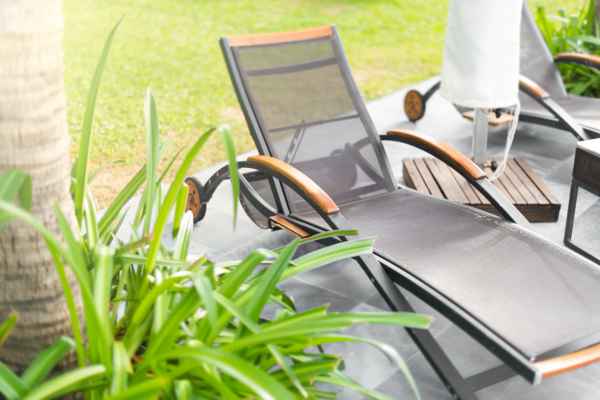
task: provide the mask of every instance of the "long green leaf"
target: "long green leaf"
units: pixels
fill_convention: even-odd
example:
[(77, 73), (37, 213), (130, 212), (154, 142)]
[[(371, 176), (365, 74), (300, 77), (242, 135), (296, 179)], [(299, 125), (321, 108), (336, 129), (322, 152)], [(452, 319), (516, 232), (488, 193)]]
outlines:
[(43, 400), (50, 399), (65, 395), (66, 393), (78, 391), (79, 387), (86, 384), (88, 381), (105, 376), (106, 372), (106, 368), (101, 365), (93, 365), (72, 370), (47, 381), (35, 388), (24, 397), (24, 400)]
[[(163, 293), (156, 297), (153, 308), (153, 322), (151, 331), (153, 335), (160, 331), (167, 317), (170, 299), (167, 295)], [(160, 268), (156, 268), (154, 272), (155, 284), (160, 285), (163, 280), (163, 274)]]
[[(10, 170), (0, 175), (0, 200), (12, 203), (18, 200), (17, 204), (27, 210), (31, 208), (31, 178), (23, 172), (16, 170)], [(4, 213), (0, 213), (0, 231), (7, 224), (10, 222), (11, 218)]]
[[(184, 179), (191, 164), (214, 130), (210, 129), (200, 136), (200, 137), (190, 149), (186, 155), (181, 165), (178, 170), (175, 178), (171, 185), (159, 212), (153, 231), (152, 240), (148, 252), (145, 272), (146, 276), (151, 273), (156, 263), (157, 258), (163, 231), (169, 214), (176, 199), (177, 193), (182, 184)], [(148, 287), (145, 280), (141, 291), (144, 295)]]
[[(97, 311), (92, 290), (93, 283), (80, 244), (76, 241), (75, 236), (66, 218), (60, 209), (56, 206), (55, 211), (57, 217), (58, 225), (63, 236), (67, 244), (68, 248), (63, 254), (78, 281), (84, 308), (84, 314), (88, 332), (101, 332), (101, 325), (100, 316)], [(88, 341), (93, 353), (100, 354), (101, 350), (109, 347), (110, 338), (102, 334), (96, 334), (89, 337)]]
[[(315, 377), (327, 375), (335, 371), (341, 363), (340, 358), (321, 357), (316, 361), (312, 361), (302, 360), (302, 362), (292, 366), (294, 373), (302, 382), (309, 383), (314, 381)], [(272, 372), (272, 376), (279, 379), (281, 377), (286, 374), (283, 370)]]
[(144, 321), (134, 329), (129, 328), (126, 335), (123, 340), (125, 346), (128, 354), (131, 358), (134, 355), (139, 347), (146, 338), (147, 333), (149, 332), (152, 324), (152, 319), (149, 315)]
[(372, 253), (374, 241), (373, 239), (360, 239), (358, 240), (347, 241), (324, 247), (309, 253), (298, 258), (293, 261), (294, 266), (284, 271), (281, 281), (285, 280), (304, 272), (338, 261)]
[(147, 183), (146, 190), (146, 204), (145, 208), (146, 214), (144, 222), (144, 233), (148, 235), (153, 216), (154, 208), (157, 198), (157, 189), (156, 172), (159, 160), (159, 132), (158, 117), (154, 98), (149, 87), (146, 92), (145, 100), (144, 113), (146, 133), (147, 156), (146, 173), (146, 179)]
[(0, 362), (0, 394), (4, 395), (8, 400), (12, 400), (21, 399), (26, 392), (27, 388), (26, 387), (19, 377), (14, 374), (6, 365)]
[(127, 204), (143, 184), (146, 178), (146, 169), (145, 166), (139, 170), (123, 188), (107, 208), (98, 222), (98, 232), (100, 237), (104, 237), (112, 225), (119, 215), (124, 206)]
[(112, 287), (113, 263), (114, 249), (103, 246), (98, 246), (96, 253), (97, 266), (95, 272), (95, 277), (93, 293), (96, 310), (100, 320), (99, 332), (95, 332), (95, 335), (99, 335), (103, 338), (102, 342), (103, 346), (99, 346), (98, 350), (100, 351), (100, 359), (110, 373), (112, 366), (111, 356), (112, 352), (112, 332), (111, 323), (109, 315), (110, 311), (110, 295)]
[(239, 193), (239, 180), (237, 164), (236, 152), (232, 136), (228, 126), (221, 126), (219, 130), (224, 144), (228, 162), (228, 169), (232, 191), (233, 211), (233, 225), (235, 229), (237, 221)]
[(90, 152), (92, 127), (97, 96), (100, 83), (114, 35), (122, 20), (118, 21), (109, 34), (106, 40), (91, 83), (87, 98), (86, 105), (82, 126), (79, 150), (79, 154), (76, 162), (75, 171), (74, 204), (77, 221), (81, 224), (83, 217), (83, 207), (85, 195), (87, 188), (87, 174), (88, 160)]
[(168, 319), (163, 325), (161, 330), (154, 336), (147, 349), (145, 355), (146, 360), (152, 360), (156, 355), (160, 354), (169, 349), (169, 347), (173, 345), (178, 334), (178, 330), (181, 323), (183, 321), (196, 311), (201, 302), (200, 298), (194, 289), (190, 289), (179, 303), (171, 312)]
[(186, 211), (181, 221), (181, 225), (179, 229), (176, 237), (175, 244), (173, 251), (173, 257), (177, 260), (186, 261), (187, 256), (189, 252), (189, 247), (191, 239), (193, 228), (193, 215), (191, 211)]
[(80, 320), (76, 301), (66, 273), (66, 269), (61, 256), (61, 248), (46, 238), (46, 243), (49, 251), (52, 257), (63, 292), (70, 318), (70, 323), (72, 332), (76, 345), (76, 352), (78, 364), (81, 368), (85, 363), (85, 350)]
[(108, 397), (107, 400), (143, 400), (156, 398), (158, 394), (162, 393), (168, 385), (169, 381), (166, 377), (157, 377), (156, 378), (150, 379), (144, 382), (136, 384), (117, 394)]
[(181, 224), (181, 221), (185, 212), (189, 190), (188, 186), (185, 184), (183, 184), (177, 196), (175, 211), (173, 219), (173, 226), (172, 235), (175, 236), (177, 235)]
[(241, 286), (258, 266), (265, 260), (271, 257), (271, 254), (265, 251), (259, 249), (253, 251), (229, 274), (225, 278), (217, 290), (227, 298), (232, 298), (237, 292)]
[[(376, 348), (381, 352), (393, 363), (400, 369), (411, 388), (416, 398), (420, 400), (420, 394), (411, 372), (405, 362), (397, 351), (391, 346), (377, 340), (347, 335), (347, 338), (353, 342), (360, 343), (364, 343)], [(342, 335), (337, 336), (341, 337)]]
[(31, 209), (32, 193), (32, 184), (31, 177), (24, 172), (17, 170), (10, 170), (0, 174), (0, 199), (9, 202), (13, 202), (18, 199), (18, 205), (27, 210)]
[(113, 351), (113, 365), (111, 386), (110, 391), (111, 395), (118, 394), (126, 389), (128, 380), (128, 374), (132, 373), (132, 367), (127, 352), (123, 343), (118, 341), (114, 342)]
[(257, 321), (263, 308), (270, 298), (279, 281), (295, 252), (299, 244), (299, 241), (295, 240), (282, 250), (279, 256), (274, 262), (266, 271), (264, 275), (256, 284), (256, 294), (251, 298), (247, 308), (249, 317), (253, 320)]
[(69, 266), (73, 271), (77, 279), (82, 291), (91, 294), (92, 282), (88, 269), (85, 254), (82, 243), (76, 239), (76, 236), (69, 222), (59, 206), (55, 206), (54, 211), (57, 218), (58, 225), (63, 238), (65, 240), (67, 247), (67, 258)]
[(210, 279), (205, 276), (201, 274), (195, 274), (193, 278), (193, 283), (196, 290), (198, 294), (202, 300), (203, 305), (207, 313), (207, 316), (210, 323), (213, 327), (217, 322), (217, 304), (214, 296), (218, 293), (213, 293), (213, 290)]
[(41, 383), (58, 363), (65, 357), (65, 355), (75, 347), (75, 343), (71, 338), (65, 337), (60, 337), (58, 341), (48, 348), (43, 351), (35, 358), (24, 372), (22, 376), (23, 383), (30, 389)]
[(134, 313), (130, 323), (127, 329), (135, 330), (137, 326), (143, 323), (143, 322), (148, 316), (152, 306), (158, 297), (160, 295), (182, 280), (187, 279), (191, 276), (188, 272), (180, 272), (176, 275), (173, 275), (167, 278), (157, 285), (153, 287), (151, 291), (144, 297)]
[(0, 325), (0, 347), (2, 346), (10, 334), (10, 333), (16, 324), (18, 318), (17, 313), (13, 311), (8, 316)]
[(189, 380), (179, 380), (174, 382), (174, 386), (175, 398), (178, 400), (192, 400), (192, 386)]
[(87, 240), (86, 242), (90, 251), (94, 250), (99, 241), (97, 226), (97, 220), (96, 209), (94, 201), (91, 192), (87, 191), (86, 194), (84, 210), (84, 220), (85, 232)]
[(162, 356), (166, 359), (190, 359), (195, 361), (202, 365), (211, 365), (245, 385), (255, 393), (260, 398), (264, 400), (280, 400), (293, 399), (296, 397), (276, 380), (265, 372), (246, 361), (229, 353), (202, 346), (204, 347), (186, 348), (177, 349)]
[(354, 381), (348, 377), (344, 375), (339, 372), (333, 373), (328, 376), (322, 376), (316, 377), (316, 381), (324, 383), (332, 384), (340, 387), (344, 387), (361, 394), (370, 399), (379, 400), (393, 400), (393, 398), (376, 391), (376, 390), (369, 389), (362, 385)]

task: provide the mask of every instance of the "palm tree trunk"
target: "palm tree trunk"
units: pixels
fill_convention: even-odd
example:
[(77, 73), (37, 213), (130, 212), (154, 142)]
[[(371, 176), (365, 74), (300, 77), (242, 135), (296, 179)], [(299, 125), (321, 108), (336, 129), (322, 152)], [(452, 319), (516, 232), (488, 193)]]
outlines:
[[(57, 232), (57, 224), (52, 208), (58, 204), (73, 222), (73, 206), (69, 191), (70, 175), (69, 138), (66, 121), (66, 104), (64, 91), (62, 38), (63, 34), (62, 0), (9, 0), (0, 2), (0, 173), (10, 169), (19, 169), (31, 175), (33, 183), (33, 201), (32, 212), (50, 229)], [(50, 256), (41, 237), (23, 223), (13, 222), (0, 233), (0, 322), (13, 310), (18, 313), (18, 323), (8, 340), (0, 350), (0, 359), (18, 369), (24, 367), (39, 350), (54, 342), (59, 335), (70, 335), (69, 318), (60, 284)], [(78, 287), (72, 285), (78, 299)]]

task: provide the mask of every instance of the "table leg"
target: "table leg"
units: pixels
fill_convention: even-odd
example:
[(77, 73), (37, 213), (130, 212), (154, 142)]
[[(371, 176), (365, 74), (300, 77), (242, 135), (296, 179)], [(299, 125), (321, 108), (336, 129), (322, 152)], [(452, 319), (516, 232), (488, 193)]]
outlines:
[(573, 232), (574, 219), (579, 188), (579, 186), (575, 180), (573, 180), (571, 186), (569, 200), (567, 216), (565, 229), (564, 242), (566, 244), (570, 244)]

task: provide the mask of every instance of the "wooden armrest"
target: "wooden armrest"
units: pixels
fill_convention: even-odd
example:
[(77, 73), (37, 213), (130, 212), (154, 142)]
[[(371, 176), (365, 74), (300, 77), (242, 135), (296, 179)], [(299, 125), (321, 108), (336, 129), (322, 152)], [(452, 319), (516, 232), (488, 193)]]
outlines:
[(445, 162), (474, 180), (479, 180), (487, 175), (470, 159), (448, 144), (439, 142), (426, 136), (413, 132), (405, 130), (391, 130), (385, 135), (381, 139), (390, 139), (395, 140), (412, 145), (430, 153)]
[(519, 83), (519, 88), (531, 96), (536, 98), (541, 99), (549, 97), (549, 94), (540, 86), (532, 80), (524, 76), (520, 76)]
[(333, 34), (333, 30), (331, 26), (323, 26), (321, 27), (311, 28), (300, 31), (265, 33), (253, 34), (238, 36), (228, 38), (228, 41), (231, 46), (238, 47), (258, 45), (265, 45), (290, 42), (328, 37)]
[(306, 238), (310, 236), (308, 232), (301, 227), (293, 223), (281, 215), (277, 214), (269, 217), (271, 224), (287, 231), (292, 234), (297, 236), (301, 238)]
[(557, 63), (570, 63), (583, 65), (594, 68), (600, 69), (600, 56), (593, 55), (584, 53), (560, 53), (555, 56), (554, 61)]
[(600, 360), (600, 343), (587, 348), (571, 353), (537, 362), (535, 364), (544, 379), (546, 378), (554, 376), (579, 368), (589, 365)]
[(307, 176), (300, 171), (288, 164), (278, 159), (272, 157), (261, 155), (257, 155), (248, 157), (247, 162), (248, 166), (260, 170), (265, 170), (270, 172), (277, 177), (283, 178), (289, 181), (319, 208), (324, 214), (328, 215), (333, 214), (339, 211), (338, 207), (331, 197), (313, 181)]

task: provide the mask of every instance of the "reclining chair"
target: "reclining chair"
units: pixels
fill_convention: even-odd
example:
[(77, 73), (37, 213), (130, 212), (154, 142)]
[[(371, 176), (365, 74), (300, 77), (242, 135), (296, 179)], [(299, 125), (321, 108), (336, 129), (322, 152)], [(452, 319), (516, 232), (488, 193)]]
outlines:
[[(578, 64), (600, 70), (600, 57), (581, 53), (563, 53), (557, 55), (553, 58), (525, 2), (522, 15), (520, 68), (522, 77), (519, 86), (521, 93), (520, 97), (521, 107), (520, 121), (542, 125), (565, 130), (574, 135), (577, 140), (583, 140), (600, 136), (600, 99), (571, 95), (566, 92), (557, 64), (562, 63), (569, 63)], [(404, 102), (404, 111), (410, 121), (415, 122), (421, 119), (425, 114), (427, 102), (440, 86), (441, 82), (437, 81), (423, 94), (416, 90), (411, 90), (406, 94)], [(507, 120), (502, 118), (496, 121)]]
[[(324, 27), (298, 32), (244, 36), (221, 39), (221, 45), (237, 95), (260, 155), (252, 156), (239, 163), (243, 206), (260, 227), (284, 229), (298, 236), (305, 236), (332, 229), (357, 228), (362, 235), (377, 236), (373, 255), (357, 258), (358, 263), (391, 310), (413, 311), (402, 291), (412, 292), (441, 313), (501, 360), (504, 365), (469, 377), (463, 378), (429, 331), (409, 330), (409, 334), (451, 393), (462, 400), (475, 399), (478, 390), (518, 374), (535, 385), (547, 378), (598, 361), (600, 357), (600, 272), (591, 263), (574, 253), (545, 240), (528, 230), (526, 220), (494, 187), (483, 172), (466, 157), (449, 146), (408, 131), (396, 130), (378, 136), (353, 79), (335, 28)], [(420, 148), (448, 164), (480, 190), (499, 211), (502, 218), (461, 205), (423, 195), (397, 185), (382, 145), (382, 140), (397, 142)], [(192, 208), (199, 220), (218, 184), (229, 177), (225, 166), (202, 185), (195, 180), (189, 180)]]

